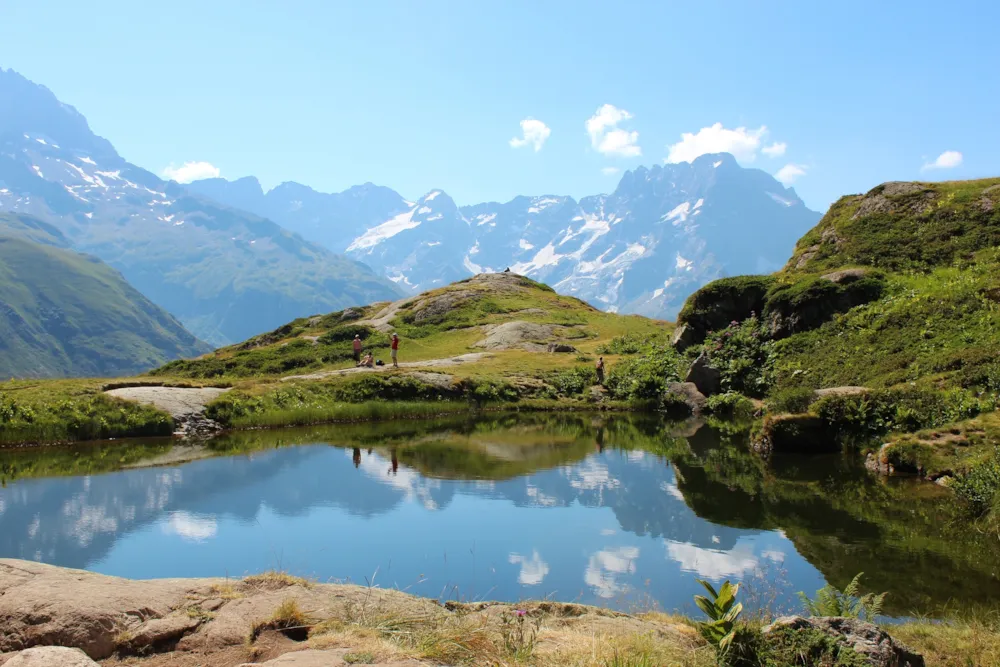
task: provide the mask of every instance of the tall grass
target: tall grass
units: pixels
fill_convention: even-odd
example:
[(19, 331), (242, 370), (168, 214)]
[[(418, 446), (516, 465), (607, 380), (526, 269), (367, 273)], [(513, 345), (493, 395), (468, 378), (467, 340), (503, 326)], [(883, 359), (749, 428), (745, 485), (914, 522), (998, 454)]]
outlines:
[(283, 408), (277, 407), (268, 407), (265, 411), (253, 413), (233, 418), (231, 425), (234, 429), (268, 428), (287, 426), (298, 426), (324, 423), (378, 421), (423, 418), (469, 412), (474, 408), (468, 402), (460, 401), (371, 401), (362, 403), (338, 403), (321, 406), (307, 406)]

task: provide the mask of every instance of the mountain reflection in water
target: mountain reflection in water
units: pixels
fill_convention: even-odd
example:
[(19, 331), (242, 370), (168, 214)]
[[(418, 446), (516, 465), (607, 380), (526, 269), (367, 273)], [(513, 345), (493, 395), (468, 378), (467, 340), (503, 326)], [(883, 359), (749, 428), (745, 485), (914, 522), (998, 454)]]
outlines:
[(813, 591), (827, 581), (840, 585), (863, 569), (869, 583), (890, 591), (889, 610), (896, 614), (933, 613), (950, 599), (980, 600), (1000, 594), (991, 545), (975, 536), (952, 534), (935, 488), (875, 481), (840, 458), (775, 460), (770, 468), (748, 452), (743, 439), (709, 428), (622, 416), (518, 415), (469, 420), (341, 427), (234, 434), (200, 447), (179, 447), (169, 443), (115, 443), (96, 447), (0, 452), (0, 556), (23, 558), (128, 577), (235, 576), (276, 568), (324, 580), (370, 581), (426, 595), (463, 599), (545, 597), (615, 606), (654, 603), (668, 610), (690, 610), (696, 579), (753, 579), (754, 589), (770, 588), (783, 606), (792, 607), (795, 590)]

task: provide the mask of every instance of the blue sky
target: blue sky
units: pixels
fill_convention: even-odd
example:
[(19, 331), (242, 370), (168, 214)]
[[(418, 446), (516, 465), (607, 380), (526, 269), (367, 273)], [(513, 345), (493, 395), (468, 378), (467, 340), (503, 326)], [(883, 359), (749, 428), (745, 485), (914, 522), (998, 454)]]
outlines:
[[(591, 194), (613, 190), (620, 170), (689, 158), (700, 151), (732, 148), (742, 163), (785, 175), (811, 208), (823, 209), (843, 193), (861, 192), (885, 180), (973, 178), (1000, 175), (1000, 38), (1000, 7), (991, 2), (706, 2), (328, 2), (174, 1), (167, 3), (0, 0), (0, 64), (52, 89), (63, 101), (75, 105), (124, 157), (156, 173), (191, 162), (206, 162), (228, 179), (255, 174), (267, 188), (290, 179), (330, 192), (368, 181), (391, 186), (410, 198), (440, 187), (462, 204), (508, 199), (518, 194)], [(208, 166), (180, 174), (212, 173)]]

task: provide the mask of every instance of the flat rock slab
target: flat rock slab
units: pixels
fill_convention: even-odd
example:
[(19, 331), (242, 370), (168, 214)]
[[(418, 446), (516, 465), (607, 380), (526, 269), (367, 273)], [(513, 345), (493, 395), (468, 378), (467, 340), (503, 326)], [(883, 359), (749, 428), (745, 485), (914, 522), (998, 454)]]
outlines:
[(143, 387), (127, 387), (110, 390), (105, 394), (119, 398), (153, 406), (167, 412), (175, 419), (187, 417), (203, 413), (205, 405), (230, 389), (217, 387), (191, 388), (153, 386)]
[(179, 606), (194, 588), (208, 588), (199, 582), (175, 580), (134, 581), (20, 560), (0, 559), (0, 647), (0, 651), (17, 651), (38, 646), (61, 646), (78, 648), (94, 659), (102, 659), (111, 655), (116, 648), (116, 637), (123, 628), (166, 616)]
[(7, 667), (97, 667), (97, 663), (90, 659), (84, 652), (79, 649), (53, 646), (46, 646), (27, 649), (14, 654), (4, 662), (0, 655), (0, 665)]
[[(442, 368), (453, 367), (469, 363), (474, 363), (493, 356), (487, 353), (471, 353), (449, 358), (399, 363), (399, 368)], [(288, 376), (281, 378), (282, 381), (303, 380), (319, 380), (325, 378), (367, 373), (393, 371), (399, 369), (394, 369), (390, 362), (383, 366), (376, 366), (372, 368), (360, 367), (316, 372), (316, 373)]]

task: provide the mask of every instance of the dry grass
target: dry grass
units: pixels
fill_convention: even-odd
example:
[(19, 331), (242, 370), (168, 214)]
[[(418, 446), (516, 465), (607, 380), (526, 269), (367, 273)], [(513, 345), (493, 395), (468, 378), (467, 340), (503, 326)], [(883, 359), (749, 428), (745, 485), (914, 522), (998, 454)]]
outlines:
[(887, 628), (892, 636), (923, 655), (928, 665), (943, 667), (974, 667), (1000, 665), (1000, 611), (973, 614), (967, 619), (944, 621), (917, 621)]
[(246, 577), (241, 581), (244, 585), (255, 589), (274, 590), (295, 586), (301, 586), (305, 588), (310, 588), (314, 583), (301, 577), (291, 575), (286, 572), (280, 571), (268, 571)]
[(230, 600), (239, 599), (246, 596), (237, 587), (233, 582), (227, 581), (226, 582), (212, 585), (211, 588), (212, 592), (220, 598), (224, 600)]

